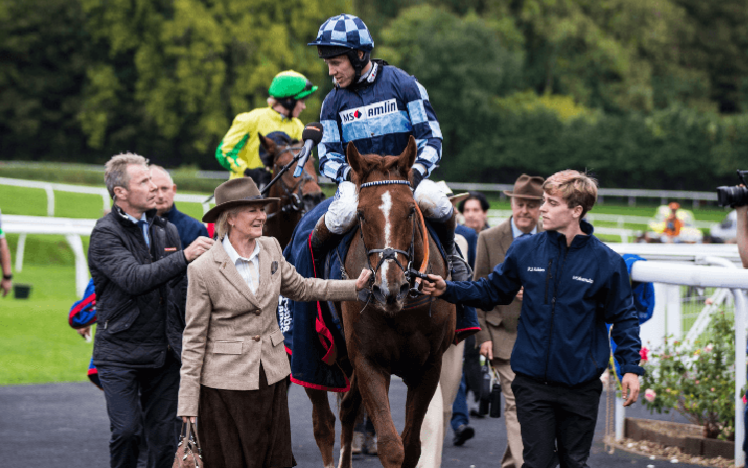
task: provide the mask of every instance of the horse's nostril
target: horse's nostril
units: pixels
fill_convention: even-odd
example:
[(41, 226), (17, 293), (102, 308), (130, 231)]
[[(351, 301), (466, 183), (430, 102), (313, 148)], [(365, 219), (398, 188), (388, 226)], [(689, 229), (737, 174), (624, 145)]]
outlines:
[(401, 285), (400, 290), (398, 297), (400, 299), (406, 297), (410, 290), (410, 285), (407, 281)]
[(372, 286), (372, 293), (375, 299), (379, 302), (385, 302), (386, 300), (386, 296), (381, 287), (380, 286), (376, 284)]

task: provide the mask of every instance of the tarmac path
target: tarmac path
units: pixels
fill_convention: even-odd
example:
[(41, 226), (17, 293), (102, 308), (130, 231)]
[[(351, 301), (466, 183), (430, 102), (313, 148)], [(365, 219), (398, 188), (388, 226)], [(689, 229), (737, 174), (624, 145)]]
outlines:
[[(88, 382), (0, 387), (0, 458), (3, 468), (45, 468), (49, 466), (65, 466), (69, 468), (104, 468), (108, 466), (108, 448), (109, 426), (103, 393)], [(487, 418), (472, 419), (470, 424), (476, 429), (476, 436), (460, 447), (453, 446), (451, 428), (445, 438), (442, 467), (481, 468), (498, 467), (506, 445), (504, 420)], [(293, 384), (289, 397), (290, 412), (292, 416), (293, 450), (299, 467), (322, 467), (321, 458), (313, 437), (311, 415), (311, 405), (300, 387)], [(595, 438), (589, 463), (591, 468), (645, 468), (650, 464), (656, 468), (675, 467), (687, 468), (696, 466), (661, 460), (655, 460), (618, 450), (613, 455), (605, 452), (602, 441), (605, 425), (605, 394), (603, 392)], [(404, 407), (406, 387), (399, 379), (393, 377), (390, 394), (395, 424), (401, 430), (404, 424)], [(638, 403), (626, 413), (630, 416), (686, 422), (678, 415), (651, 415)], [(354, 457), (354, 467), (371, 467), (382, 466), (376, 457), (360, 455)], [(331, 393), (331, 402), (336, 409), (334, 397)], [(338, 423), (337, 434), (339, 439), (340, 428)]]

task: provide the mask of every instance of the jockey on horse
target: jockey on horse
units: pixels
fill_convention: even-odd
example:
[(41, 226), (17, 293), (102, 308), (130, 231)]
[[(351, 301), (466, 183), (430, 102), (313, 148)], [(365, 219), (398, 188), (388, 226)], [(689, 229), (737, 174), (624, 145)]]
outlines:
[(230, 172), (230, 179), (247, 176), (253, 178), (260, 189), (271, 180), (270, 169), (274, 161), (269, 160), (259, 141), (258, 133), (267, 136), (272, 132), (284, 132), (293, 140), (300, 140), (304, 126), (297, 116), (306, 108), (304, 100), (318, 89), (303, 75), (292, 70), (278, 73), (273, 80), (269, 89), (268, 107), (256, 109), (236, 116), (229, 130), (217, 148), (215, 156), (219, 163)]
[(418, 148), (416, 160), (411, 172), (411, 184), (416, 202), (436, 233), (447, 255), (453, 279), (470, 280), (472, 275), (468, 266), (455, 248), (454, 235), (456, 219), (452, 204), (436, 184), (428, 178), (441, 159), (442, 135), (439, 124), (426, 90), (414, 77), (382, 60), (369, 58), (374, 45), (370, 32), (363, 21), (355, 16), (343, 14), (325, 20), (320, 28), (316, 40), (307, 45), (317, 46), (318, 56), (326, 61), (335, 87), (324, 99), (320, 120), (324, 129), (322, 140), (318, 147), (321, 173), (339, 184), (337, 193), (327, 212), (317, 223), (312, 235), (311, 243), (316, 271), (322, 271), (321, 266), (328, 251), (339, 243), (345, 233), (357, 224), (358, 193), (350, 179), (351, 169), (344, 155), (344, 146), (352, 141), (361, 154), (398, 155), (404, 151), (411, 135), (415, 136)]

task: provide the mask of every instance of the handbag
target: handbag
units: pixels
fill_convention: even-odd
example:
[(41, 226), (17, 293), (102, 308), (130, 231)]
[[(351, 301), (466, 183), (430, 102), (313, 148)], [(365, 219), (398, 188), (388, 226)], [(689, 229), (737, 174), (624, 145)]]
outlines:
[(200, 444), (198, 434), (192, 422), (183, 423), (180, 432), (179, 442), (177, 448), (172, 468), (204, 468)]

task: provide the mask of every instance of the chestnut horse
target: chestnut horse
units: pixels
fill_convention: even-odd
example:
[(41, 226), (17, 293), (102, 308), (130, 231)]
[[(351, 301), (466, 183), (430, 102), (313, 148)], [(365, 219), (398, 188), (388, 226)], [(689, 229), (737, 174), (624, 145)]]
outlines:
[[(353, 237), (345, 263), (346, 276), (354, 278), (366, 267), (373, 271), (370, 293), (367, 302), (344, 302), (335, 304), (342, 319), (347, 350), (353, 369), (350, 391), (344, 394), (340, 402), (341, 438), (340, 468), (351, 467), (351, 444), (354, 424), (362, 402), (376, 430), (378, 441), (378, 455), (384, 468), (416, 467), (421, 453), (420, 433), (423, 419), (439, 382), (443, 352), (453, 343), (456, 320), (455, 306), (438, 299), (431, 301), (427, 296), (411, 297), (410, 292), (419, 280), (411, 269), (446, 276), (447, 266), (436, 245), (425, 229), (423, 216), (416, 203), (408, 180), (418, 150), (413, 136), (401, 156), (360, 155), (354, 145), (349, 142), (346, 153), (352, 170), (352, 180), (359, 189), (358, 213), (360, 234)], [(402, 435), (398, 434), (392, 420), (388, 394), (392, 374), (401, 377), (408, 387), (406, 403), (406, 422)], [(315, 407), (315, 438), (318, 432), (328, 434), (327, 440), (317, 439), (326, 468), (332, 467), (332, 453), (334, 442), (334, 417)]]
[[(315, 168), (313, 156), (306, 161), (303, 173), (298, 179), (293, 177), (296, 162), (270, 188), (267, 196), (281, 198), (279, 203), (269, 205), (267, 209), (267, 221), (263, 229), (263, 235), (277, 238), (282, 249), (290, 242), (293, 231), (304, 214), (318, 205), (325, 197), (318, 183), (318, 178)], [(302, 146), (296, 141), (286, 146), (279, 145), (271, 139), (259, 135), (260, 143), (273, 159), (273, 177), (277, 174), (283, 166), (291, 162)]]

